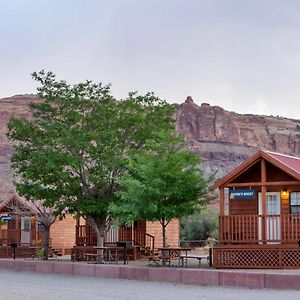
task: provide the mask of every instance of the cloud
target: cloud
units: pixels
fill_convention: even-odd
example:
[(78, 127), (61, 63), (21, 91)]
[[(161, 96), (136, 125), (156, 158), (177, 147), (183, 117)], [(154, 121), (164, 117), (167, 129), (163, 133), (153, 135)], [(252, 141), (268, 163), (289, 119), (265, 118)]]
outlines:
[(3, 13), (0, 23), (0, 34), (2, 38), (0, 49), (0, 97), (35, 91), (36, 86), (29, 76), (31, 72), (42, 68), (54, 71), (60, 78), (75, 82), (90, 79), (106, 83), (111, 82), (113, 93), (118, 97), (125, 97), (128, 91), (135, 90), (142, 92), (153, 90), (161, 97), (171, 102), (181, 102), (190, 94), (197, 103), (208, 102), (232, 111), (273, 115), (283, 115), (300, 119), (300, 108), (298, 108), (300, 64), (299, 17), (300, 5), (299, 1), (255, 0), (251, 1), (193, 0), (138, 1), (134, 0), (104, 1), (89, 0), (61, 1), (56, 0), (45, 2), (35, 0), (19, 1), (0, 1), (0, 8)]

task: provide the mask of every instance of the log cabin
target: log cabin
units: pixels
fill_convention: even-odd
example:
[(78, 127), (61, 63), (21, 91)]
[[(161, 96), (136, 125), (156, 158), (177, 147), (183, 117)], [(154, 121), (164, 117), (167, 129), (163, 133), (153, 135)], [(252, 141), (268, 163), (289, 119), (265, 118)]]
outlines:
[[(35, 243), (39, 239), (42, 245), (44, 238), (44, 232), (43, 227), (39, 222), (37, 216), (38, 213), (34, 205), (15, 194), (13, 194), (0, 204), (0, 217), (5, 220), (4, 224), (0, 228), (0, 257), (11, 257), (12, 253), (11, 244), (17, 244), (17, 257), (29, 257), (33, 255)], [(90, 226), (81, 218), (77, 220), (71, 215), (67, 215), (63, 220), (56, 220), (50, 230), (50, 247), (53, 249), (59, 249), (62, 254), (72, 254), (73, 260), (80, 260), (84, 259), (84, 254), (93, 252), (96, 245), (96, 235)], [(143, 255), (151, 254), (157, 248), (162, 246), (162, 238), (161, 227), (159, 222), (136, 221), (129, 227), (122, 226), (118, 228), (112, 227), (107, 234), (105, 240), (106, 243), (114, 243), (118, 241), (123, 241), (130, 242), (132, 250), (132, 256), (135, 260)], [(167, 227), (167, 243), (171, 246), (178, 246), (179, 242), (179, 220), (173, 220)]]
[(220, 189), (219, 244), (213, 248), (213, 266), (217, 268), (300, 268), (300, 162), (300, 158), (267, 151), (260, 150), (220, 180), (214, 184), (213, 189)]

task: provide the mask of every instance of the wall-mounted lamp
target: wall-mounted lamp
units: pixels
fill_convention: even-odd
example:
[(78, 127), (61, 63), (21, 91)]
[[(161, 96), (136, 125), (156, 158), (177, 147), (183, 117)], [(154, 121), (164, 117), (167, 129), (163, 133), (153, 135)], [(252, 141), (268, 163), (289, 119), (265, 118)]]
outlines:
[(285, 200), (287, 200), (289, 197), (289, 193), (285, 187), (281, 192), (281, 198)]

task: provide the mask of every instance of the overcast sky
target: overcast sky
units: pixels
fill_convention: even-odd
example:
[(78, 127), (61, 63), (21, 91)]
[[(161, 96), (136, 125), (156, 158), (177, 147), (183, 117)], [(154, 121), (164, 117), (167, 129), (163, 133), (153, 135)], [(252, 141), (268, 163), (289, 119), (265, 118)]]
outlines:
[(191, 95), (196, 103), (207, 102), (236, 112), (286, 116), (300, 119), (300, 1), (293, 0), (123, 0), (0, 0), (0, 98), (25, 93), (35, 93), (36, 87), (29, 74), (42, 69), (54, 71), (59, 79), (65, 79), (73, 83), (88, 79), (112, 84), (112, 93), (118, 98), (125, 97), (129, 91), (137, 90), (141, 93), (152, 91), (169, 102), (183, 103), (187, 95)]

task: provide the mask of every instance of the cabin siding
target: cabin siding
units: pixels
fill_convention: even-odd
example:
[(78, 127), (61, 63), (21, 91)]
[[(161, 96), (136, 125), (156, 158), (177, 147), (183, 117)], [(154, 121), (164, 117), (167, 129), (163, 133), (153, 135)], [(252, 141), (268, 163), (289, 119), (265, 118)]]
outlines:
[(76, 221), (72, 215), (67, 215), (63, 220), (59, 220), (55, 221), (50, 230), (50, 237), (52, 240), (52, 247), (55, 249), (62, 249), (63, 252), (69, 252), (75, 244), (75, 229)]
[[(180, 220), (176, 219), (170, 222), (166, 228), (167, 244), (168, 245), (172, 247), (177, 247), (179, 244), (179, 221)], [(162, 229), (161, 224), (157, 221), (155, 222), (147, 222), (146, 225), (146, 229), (147, 233), (153, 235), (155, 238), (155, 248), (163, 247), (162, 246)]]
[(283, 171), (277, 167), (270, 163), (266, 162), (266, 173), (267, 181), (271, 182), (278, 181), (292, 181), (296, 179), (294, 178)]
[(257, 190), (255, 194), (256, 195), (254, 199), (229, 199), (229, 214), (232, 215), (248, 215), (257, 214), (258, 209)]
[(243, 173), (233, 180), (232, 179), (232, 183), (239, 183), (256, 182), (260, 182), (261, 180), (260, 167), (260, 163), (258, 162), (255, 164), (248, 170), (244, 173)]

